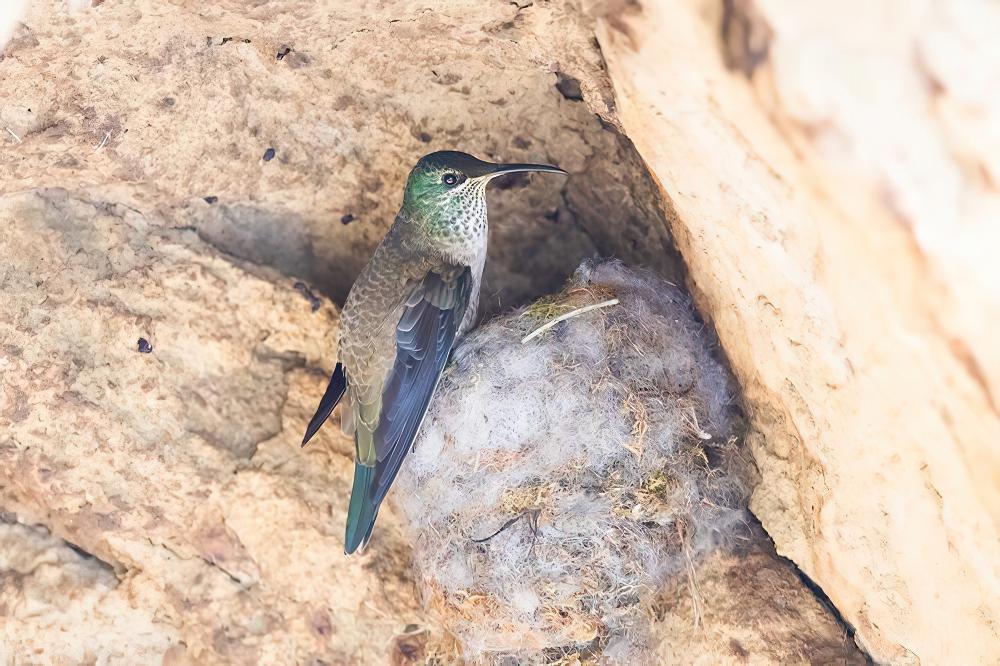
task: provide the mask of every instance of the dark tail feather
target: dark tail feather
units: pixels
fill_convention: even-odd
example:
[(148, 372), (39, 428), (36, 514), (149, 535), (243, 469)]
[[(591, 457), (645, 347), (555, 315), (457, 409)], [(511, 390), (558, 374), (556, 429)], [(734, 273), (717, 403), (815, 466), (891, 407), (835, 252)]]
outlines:
[(375, 501), (371, 495), (376, 469), (356, 462), (353, 487), (347, 517), (345, 540), (345, 554), (350, 555), (360, 547), (364, 547), (370, 538), (378, 512), (380, 501)]
[(333, 372), (328, 386), (315, 413), (307, 427), (302, 443), (303, 448), (315, 434), (327, 419), (334, 409), (346, 390), (346, 378), (342, 364), (338, 363)]

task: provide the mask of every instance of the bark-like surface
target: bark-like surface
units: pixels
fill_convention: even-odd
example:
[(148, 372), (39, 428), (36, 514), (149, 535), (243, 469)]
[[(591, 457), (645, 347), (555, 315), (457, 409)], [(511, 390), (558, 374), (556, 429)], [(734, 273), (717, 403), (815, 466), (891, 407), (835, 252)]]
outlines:
[(996, 30), (1000, 13), (991, 3), (840, 3), (822, 8), (812, 3), (736, 0), (702, 4), (700, 12), (682, 3), (652, 1), (603, 23), (600, 34), (624, 128), (657, 177), (675, 212), (671, 224), (701, 310), (712, 319), (749, 403), (756, 431), (751, 450), (763, 476), (750, 505), (778, 547), (825, 590), (875, 659), (888, 662), (993, 663), (1000, 649), (997, 632), (1000, 493), (1000, 418), (997, 411), (1000, 371), (995, 333), (1000, 311), (996, 218), (1000, 210)]

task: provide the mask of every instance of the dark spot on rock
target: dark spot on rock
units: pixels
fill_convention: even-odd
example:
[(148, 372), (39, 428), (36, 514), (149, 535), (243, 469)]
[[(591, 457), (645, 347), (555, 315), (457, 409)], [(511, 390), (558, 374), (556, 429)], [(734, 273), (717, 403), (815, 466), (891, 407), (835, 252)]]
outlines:
[(18, 423), (27, 419), (30, 413), (26, 393), (15, 387), (10, 386), (6, 389), (8, 392), (8, 399), (6, 407), (2, 410), (0, 410), (0, 414), (4, 414), (12, 423)]
[(342, 216), (340, 220), (343, 225), (350, 224), (355, 218), (353, 214), (347, 213)]
[(327, 614), (323, 612), (317, 612), (312, 616), (312, 620), (311, 624), (314, 632), (321, 637), (329, 636), (332, 632), (332, 625)]
[(87, 560), (93, 561), (97, 559), (96, 557), (75, 544), (69, 542), (65, 542), (65, 544), (69, 549), (75, 553), (81, 558)]
[(176, 102), (174, 98), (170, 97), (164, 97), (161, 101), (162, 106), (166, 108), (170, 108), (174, 106)]
[(545, 219), (555, 223), (559, 221), (560, 215), (560, 208), (555, 208), (544, 214)]
[(274, 148), (270, 147), (266, 149), (262, 159), (266, 162), (272, 160), (275, 156), (276, 152)]
[(208, 204), (213, 204), (217, 202), (219, 197), (212, 195), (209, 196), (203, 197), (203, 200)]
[(138, 340), (137, 347), (138, 352), (146, 354), (151, 353), (153, 349), (150, 343), (144, 338), (140, 337)]
[(290, 68), (297, 69), (307, 66), (312, 63), (312, 59), (308, 54), (292, 50), (291, 52), (285, 60)]
[(354, 102), (353, 98), (347, 95), (339, 95), (335, 100), (332, 106), (334, 110), (340, 111), (345, 109), (352, 105)]
[(514, 137), (513, 142), (512, 140), (514, 146), (520, 149), (527, 149), (532, 145), (530, 140), (518, 135)]
[(102, 531), (109, 532), (116, 531), (121, 528), (121, 516), (117, 512), (113, 513), (96, 513), (96, 524)]
[(230, 652), (230, 644), (231, 640), (228, 635), (227, 627), (219, 627), (212, 632), (212, 647), (217, 654), (224, 655)]
[(418, 136), (419, 140), (424, 143), (429, 143), (434, 138), (429, 133), (425, 132), (420, 132)]
[(580, 82), (579, 80), (560, 71), (557, 75), (556, 89), (561, 93), (564, 98), (571, 100), (579, 101), (583, 99)]
[(434, 75), (434, 81), (439, 84), (444, 85), (452, 85), (460, 81), (462, 78), (459, 74), (453, 73), (448, 73), (438, 74), (436, 71), (432, 70), (432, 74)]
[(598, 121), (603, 129), (607, 131), (614, 132), (618, 132), (620, 131), (613, 123), (609, 122), (603, 118), (598, 117)]
[(321, 306), (322, 302), (312, 291), (310, 287), (305, 283), (301, 281), (296, 281), (293, 286), (304, 298), (310, 302), (311, 311), (316, 312)]
[[(224, 45), (232, 41), (237, 40), (242, 43), (248, 44), (251, 43), (251, 40), (247, 38), (236, 38), (231, 36), (221, 38), (218, 44), (220, 45)], [(213, 38), (209, 36), (207, 39), (207, 45), (213, 45)]]
[(289, 46), (284, 46), (277, 52), (276, 57), (278, 61), (283, 60), (292, 50)]
[(773, 32), (769, 24), (751, 0), (723, 0), (723, 12), (721, 29), (724, 59), (727, 68), (741, 72), (748, 78), (752, 78), (754, 71), (767, 60)]

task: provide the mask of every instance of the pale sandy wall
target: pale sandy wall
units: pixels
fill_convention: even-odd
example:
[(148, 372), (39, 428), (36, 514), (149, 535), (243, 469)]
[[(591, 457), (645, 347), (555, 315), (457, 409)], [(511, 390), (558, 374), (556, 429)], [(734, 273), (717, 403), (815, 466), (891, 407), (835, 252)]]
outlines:
[(1000, 111), (995, 30), (1000, 14), (992, 3), (839, 3), (822, 10), (812, 3), (734, 2), (727, 35), (719, 35), (724, 16), (716, 6), (650, 1), (642, 9), (603, 23), (600, 32), (623, 124), (677, 212), (672, 226), (698, 301), (713, 320), (754, 414), (753, 452), (763, 477), (751, 504), (780, 551), (820, 583), (878, 661), (935, 663), (995, 663), (1000, 647), (997, 635), (1000, 491), (1000, 419), (997, 412), (1000, 271), (994, 258), (998, 229), (997, 115)]

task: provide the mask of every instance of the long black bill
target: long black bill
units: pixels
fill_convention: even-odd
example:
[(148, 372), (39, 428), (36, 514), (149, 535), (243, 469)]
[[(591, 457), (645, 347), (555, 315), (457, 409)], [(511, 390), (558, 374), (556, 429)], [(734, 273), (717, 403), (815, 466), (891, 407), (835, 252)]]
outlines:
[(495, 169), (489, 174), (491, 178), (511, 173), (524, 172), (544, 172), (568, 175), (568, 172), (558, 167), (550, 165), (519, 163), (510, 163), (506, 164), (499, 164), (495, 165)]

